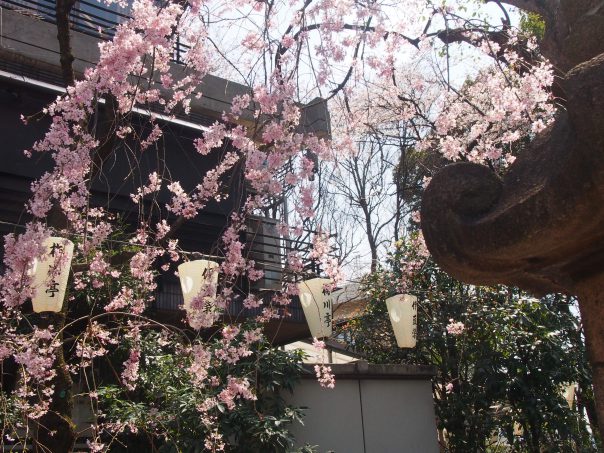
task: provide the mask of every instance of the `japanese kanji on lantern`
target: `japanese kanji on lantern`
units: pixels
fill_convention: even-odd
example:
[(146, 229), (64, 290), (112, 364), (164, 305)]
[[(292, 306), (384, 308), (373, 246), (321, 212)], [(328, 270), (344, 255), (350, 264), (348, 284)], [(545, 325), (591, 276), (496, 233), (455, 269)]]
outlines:
[(398, 346), (401, 348), (412, 348), (416, 346), (417, 336), (417, 297), (412, 295), (404, 294), (400, 294), (386, 299), (387, 308)]
[(329, 337), (332, 333), (332, 319), (333, 301), (331, 295), (324, 292), (324, 285), (331, 283), (331, 280), (322, 278), (309, 279), (298, 284), (299, 294), (300, 300), (311, 335), (316, 338)]
[(42, 256), (34, 260), (30, 268), (29, 274), (32, 278), (32, 288), (35, 290), (32, 298), (32, 304), (34, 312), (38, 313), (43, 312), (60, 312), (62, 308), (73, 255), (74, 243), (67, 239), (58, 237), (50, 237), (45, 240), (43, 244), (46, 250)]
[(194, 260), (183, 263), (178, 266), (178, 272), (184, 299), (184, 310), (190, 309), (192, 300), (200, 295), (205, 298), (205, 302), (213, 302), (216, 295), (216, 289), (218, 281), (218, 263), (208, 260)]

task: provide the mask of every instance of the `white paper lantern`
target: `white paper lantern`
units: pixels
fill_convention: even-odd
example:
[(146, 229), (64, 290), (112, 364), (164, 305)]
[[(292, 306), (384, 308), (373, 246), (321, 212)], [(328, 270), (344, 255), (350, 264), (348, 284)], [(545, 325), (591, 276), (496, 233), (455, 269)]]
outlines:
[(213, 289), (213, 293), (206, 296), (205, 302), (210, 303), (215, 300), (216, 288), (218, 281), (218, 263), (208, 260), (196, 260), (187, 262), (178, 265), (178, 270), (184, 301), (184, 306), (185, 310), (190, 309), (192, 300), (208, 285), (212, 285)]
[(32, 287), (34, 290), (34, 295), (32, 299), (33, 310), (37, 313), (44, 312), (60, 312), (63, 306), (73, 253), (74, 245), (70, 240), (58, 237), (49, 237), (43, 242), (46, 252), (39, 258), (34, 260), (30, 268), (29, 274), (32, 278)]
[(400, 294), (386, 299), (387, 308), (398, 346), (401, 348), (412, 348), (416, 346), (417, 336), (417, 297), (412, 295)]
[(324, 294), (323, 288), (325, 284), (331, 283), (331, 280), (322, 278), (309, 279), (298, 284), (299, 294), (300, 300), (311, 335), (316, 338), (329, 337), (332, 333), (332, 321), (333, 299), (330, 294)]

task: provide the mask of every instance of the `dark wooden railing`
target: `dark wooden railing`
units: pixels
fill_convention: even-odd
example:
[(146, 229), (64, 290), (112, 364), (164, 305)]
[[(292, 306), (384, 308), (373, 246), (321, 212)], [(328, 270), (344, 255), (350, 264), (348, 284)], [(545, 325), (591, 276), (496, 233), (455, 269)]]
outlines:
[[(104, 40), (109, 40), (115, 35), (118, 25), (129, 19), (128, 8), (121, 8), (116, 5), (113, 9), (94, 1), (78, 0), (70, 12), (71, 28), (76, 31)], [(0, 0), (0, 6), (5, 8), (24, 11), (44, 21), (56, 24), (56, 2), (52, 0)], [(177, 36), (175, 42), (173, 61), (180, 64), (184, 62), (184, 57), (190, 48)]]

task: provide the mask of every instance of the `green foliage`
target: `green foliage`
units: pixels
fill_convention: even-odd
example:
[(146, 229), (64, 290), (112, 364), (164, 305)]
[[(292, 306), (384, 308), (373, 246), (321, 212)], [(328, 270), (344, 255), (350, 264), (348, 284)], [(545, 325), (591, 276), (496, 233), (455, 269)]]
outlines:
[[(582, 413), (592, 406), (591, 379), (579, 322), (573, 300), (556, 294), (537, 301), (513, 287), (478, 287), (464, 284), (450, 277), (430, 261), (407, 277), (408, 263), (416, 260), (415, 249), (408, 244), (400, 243), (389, 261), (390, 267), (368, 276), (365, 283), (370, 302), (363, 316), (349, 323), (345, 329), (352, 346), (375, 363), (413, 363), (434, 365), (437, 371), (433, 387), (439, 429), (446, 433), (447, 445), (450, 451), (493, 451), (495, 445), (504, 444), (513, 451), (595, 451), (594, 442)], [(418, 295), (418, 343), (414, 350), (397, 349), (384, 302), (385, 298), (400, 291), (404, 283), (408, 293)], [(570, 384), (578, 386), (579, 396), (571, 409), (563, 396), (563, 390)], [(465, 328), (461, 334), (455, 335), (446, 331), (450, 320), (464, 323)]]
[[(213, 387), (209, 382), (196, 386), (188, 369), (191, 364), (187, 356), (178, 354), (178, 346), (164, 341), (158, 332), (146, 332), (142, 337), (141, 349), (140, 384), (135, 391), (129, 392), (120, 386), (108, 384), (98, 387), (99, 405), (106, 416), (104, 421), (124, 424), (129, 428), (115, 439), (108, 440), (111, 445), (110, 452), (120, 452), (138, 448), (144, 451), (158, 451), (164, 453), (190, 453), (206, 451), (204, 440), (209, 433), (207, 424), (198, 407), (217, 395), (220, 386)], [(253, 354), (231, 365), (216, 361), (209, 369), (208, 381), (225, 382), (228, 376), (247, 377), (253, 385), (257, 401), (239, 400), (232, 410), (219, 402), (205, 415), (212, 418), (212, 426), (218, 425), (222, 439), (227, 445), (226, 451), (242, 453), (250, 452), (286, 452), (293, 444), (293, 438), (289, 431), (289, 424), (301, 421), (303, 410), (285, 404), (282, 395), (284, 391), (292, 392), (301, 374), (302, 351), (285, 351), (271, 347), (268, 342), (263, 341), (254, 345)], [(306, 447), (302, 451), (309, 452), (313, 451), (311, 447)]]
[(528, 35), (533, 36), (539, 41), (543, 39), (545, 32), (545, 22), (541, 16), (536, 13), (530, 12), (526, 12), (522, 11), (520, 21), (520, 28), (523, 33)]

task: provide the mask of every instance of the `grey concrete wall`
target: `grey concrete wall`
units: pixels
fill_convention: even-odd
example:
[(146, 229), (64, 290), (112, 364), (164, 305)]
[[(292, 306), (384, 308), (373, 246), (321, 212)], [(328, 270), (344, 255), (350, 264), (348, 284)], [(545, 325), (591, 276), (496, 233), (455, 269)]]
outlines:
[[(16, 53), (24, 57), (50, 65), (59, 66), (59, 47), (57, 37), (57, 29), (55, 25), (36, 18), (35, 13), (27, 11), (21, 12), (3, 8), (2, 15), (2, 48)], [(81, 73), (97, 61), (100, 55), (98, 45), (100, 40), (82, 33), (73, 32), (71, 41), (73, 54), (75, 58), (73, 65), (75, 71)]]
[(432, 394), (432, 389), (430, 381), (404, 380), (360, 380), (363, 407), (366, 453), (422, 452), (438, 452), (437, 433)]
[(304, 425), (297, 424), (290, 429), (296, 438), (296, 445), (301, 446), (305, 444), (318, 445), (320, 452), (351, 453), (435, 453), (439, 452), (430, 377), (422, 376), (387, 374), (359, 374), (358, 378), (353, 378), (349, 375), (343, 375), (338, 378), (338, 369), (342, 365), (335, 365), (336, 379), (335, 389), (324, 389), (313, 379), (304, 379), (295, 390), (294, 394), (287, 397), (288, 403), (298, 406), (306, 406)]

